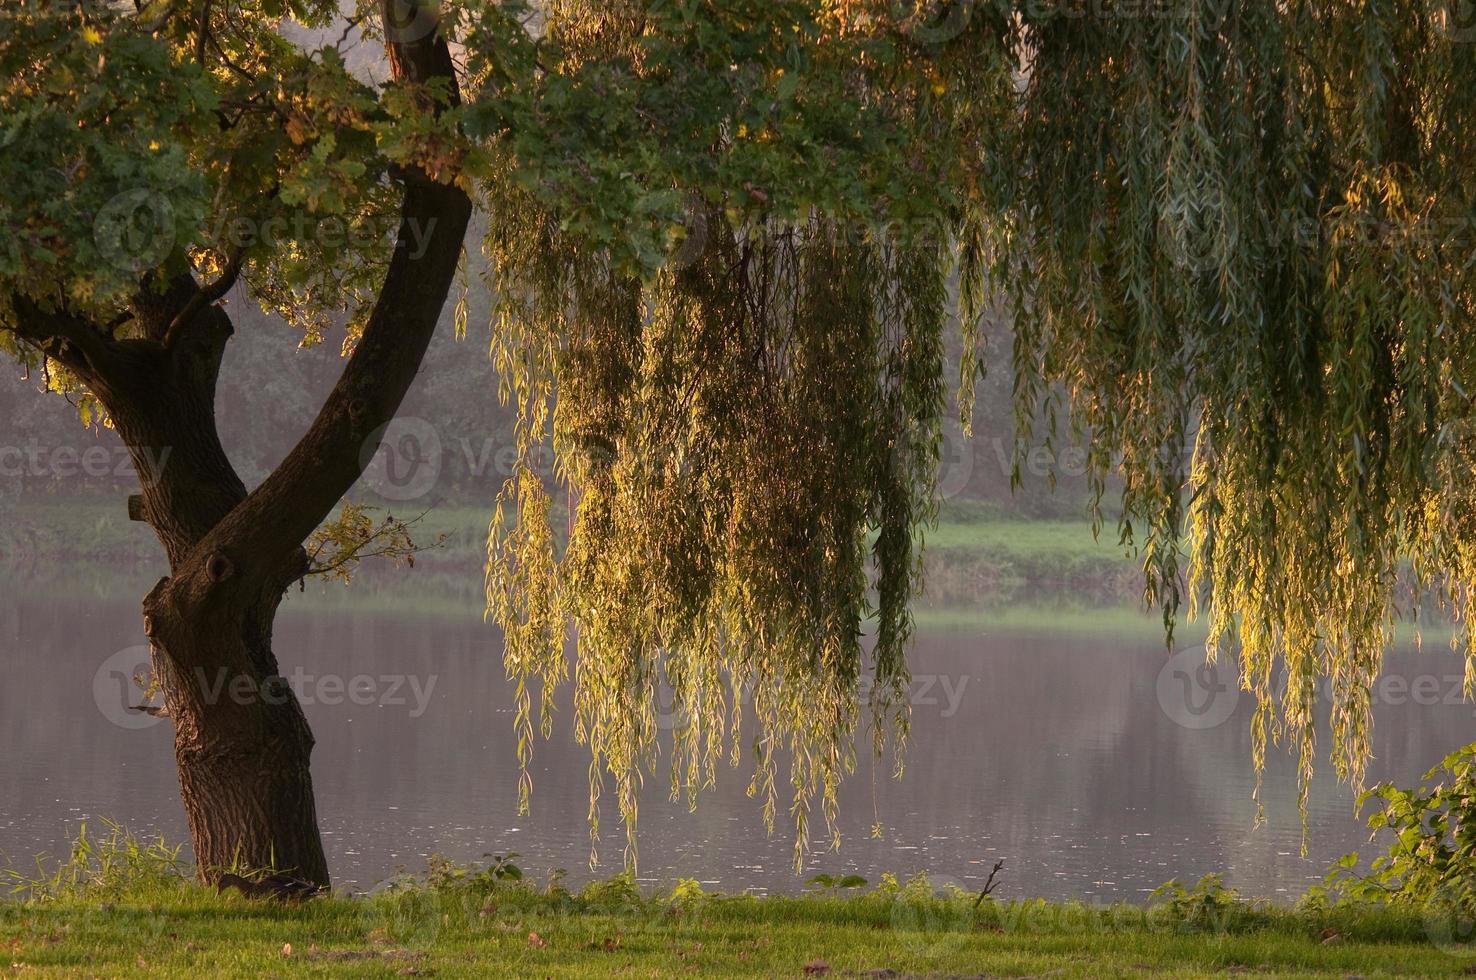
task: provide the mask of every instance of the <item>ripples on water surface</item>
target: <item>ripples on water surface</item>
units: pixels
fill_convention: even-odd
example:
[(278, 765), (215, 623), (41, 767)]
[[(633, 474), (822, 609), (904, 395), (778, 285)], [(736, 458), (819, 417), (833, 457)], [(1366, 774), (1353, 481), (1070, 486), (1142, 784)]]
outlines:
[[(744, 795), (748, 772), (725, 770), (694, 813), (667, 800), (665, 772), (647, 780), (641, 815), (640, 878), (658, 883), (689, 876), (725, 890), (797, 891), (814, 872), (856, 872), (876, 882), (883, 870), (979, 884), (997, 857), (1007, 861), (1001, 897), (1137, 897), (1166, 880), (1225, 870), (1230, 884), (1251, 895), (1291, 899), (1319, 877), (1329, 861), (1367, 840), (1352, 812), (1352, 793), (1322, 772), (1313, 793), (1311, 855), (1302, 859), (1291, 760), (1276, 754), (1267, 772), (1267, 825), (1255, 830), (1246, 697), (1223, 724), (1198, 730), (1175, 722), (1174, 681), (1158, 684), (1166, 653), (1152, 631), (1103, 628), (923, 631), (913, 655), (914, 735), (902, 780), (891, 780), (861, 749), (858, 772), (843, 786), (842, 851), (814, 853), (802, 878), (792, 872), (792, 837), (782, 815), (772, 839), (765, 836), (758, 804)], [(404, 704), (311, 703), (320, 816), (336, 881), (365, 888), (402, 867), (418, 871), (432, 852), (471, 862), (486, 852), (515, 850), (532, 876), (560, 866), (583, 879), (588, 854), (586, 752), (572, 740), (568, 690), (562, 691), (554, 741), (537, 745), (533, 813), (517, 816), (510, 696), (495, 632), (476, 616), (434, 618), (307, 611), (294, 593), (279, 620), (276, 647), (286, 675), (300, 664), (310, 692), (326, 676), (375, 678), (372, 693)], [(37, 852), (62, 853), (79, 820), (108, 816), (141, 831), (185, 839), (167, 722), (135, 730), (116, 727), (96, 706), (93, 675), (113, 653), (143, 643), (138, 600), (27, 596), (27, 581), (0, 579), (0, 637), (7, 669), (0, 702), (0, 856), (25, 866)], [(1409, 684), (1386, 684), (1376, 711), (1372, 778), (1415, 779), (1445, 753), (1476, 736), (1473, 706), (1446, 703), (1461, 671), (1458, 659), (1432, 645), (1392, 656), (1386, 669)], [(601, 874), (618, 869), (624, 837), (607, 796)], [(408, 683), (392, 696), (382, 675), (416, 677), (425, 712)], [(881, 840), (869, 837), (875, 818), (886, 827)]]

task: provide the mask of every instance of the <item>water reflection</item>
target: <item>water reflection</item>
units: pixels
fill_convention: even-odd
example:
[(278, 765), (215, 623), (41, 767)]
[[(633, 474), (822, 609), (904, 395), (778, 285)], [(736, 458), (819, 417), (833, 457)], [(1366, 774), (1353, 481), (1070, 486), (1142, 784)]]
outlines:
[[(924, 633), (913, 658), (914, 738), (904, 778), (895, 782), (862, 751), (859, 772), (843, 787), (843, 850), (814, 854), (809, 871), (909, 874), (920, 869), (964, 884), (981, 883), (996, 858), (1008, 860), (1000, 895), (1136, 897), (1167, 879), (1225, 870), (1231, 884), (1252, 895), (1291, 898), (1320, 876), (1330, 859), (1365, 842), (1348, 790), (1322, 774), (1313, 794), (1311, 855), (1302, 859), (1291, 760), (1277, 754), (1267, 771), (1267, 826), (1254, 830), (1247, 698), (1238, 699), (1222, 725), (1188, 723), (1164, 692), (1195, 678), (1164, 678), (1165, 651), (1149, 634), (957, 631)], [(517, 817), (510, 697), (494, 632), (474, 615), (422, 617), (322, 612), (294, 596), (280, 620), (277, 647), (287, 673), (312, 700), (307, 709), (318, 739), (314, 771), (331, 865), (339, 882), (367, 887), (403, 866), (418, 870), (432, 851), (468, 862), (490, 851), (518, 850), (529, 873), (567, 867), (576, 881), (587, 875), (586, 754), (569, 732), (566, 691), (555, 740), (537, 747), (533, 815)], [(81, 819), (108, 816), (142, 830), (183, 840), (184, 824), (172, 767), (170, 725), (118, 727), (98, 707), (93, 676), (110, 656), (143, 642), (135, 595), (73, 598), (55, 590), (27, 595), (27, 581), (0, 581), (0, 643), (8, 668), (0, 699), (0, 855), (22, 865), (39, 851), (59, 852)], [(726, 771), (695, 813), (666, 799), (666, 777), (648, 778), (641, 819), (641, 878), (656, 881), (692, 876), (727, 890), (799, 890), (787, 826), (766, 838), (758, 805), (744, 796), (747, 772)], [(1472, 706), (1448, 702), (1461, 666), (1448, 652), (1397, 653), (1377, 700), (1372, 777), (1411, 780), (1476, 731)], [(618, 867), (624, 836), (607, 805), (601, 874)], [(886, 829), (881, 840), (868, 836), (874, 819)]]

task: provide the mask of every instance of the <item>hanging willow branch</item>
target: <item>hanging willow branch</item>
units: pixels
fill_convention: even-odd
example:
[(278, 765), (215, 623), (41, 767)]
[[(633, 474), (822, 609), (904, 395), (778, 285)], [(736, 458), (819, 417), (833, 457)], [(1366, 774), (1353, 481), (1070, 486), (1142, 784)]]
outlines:
[(1476, 475), (1472, 470), (1473, 296), (1473, 171), (1476, 59), (1442, 3), (1406, 2), (1384, 5), (1234, 2), (1173, 4), (1165, 17), (1022, 18), (1017, 42), (1028, 71), (1013, 129), (1016, 167), (1001, 169), (971, 221), (997, 235), (996, 262), (974, 280), (1015, 311), (1018, 413), (1028, 428), (1041, 391), (1066, 392), (1074, 428), (1089, 433), (1099, 500), (1111, 456), (1121, 456), (1122, 529), (1142, 546), (1148, 601), (1162, 609), (1169, 631), (1181, 606), (1181, 535), (1186, 535), (1189, 610), (1209, 620), (1209, 656), (1238, 651), (1244, 687), (1255, 694), (1254, 753), (1259, 772), (1269, 740), (1286, 739), (1297, 748), (1303, 816), (1314, 762), (1314, 695), (1321, 678), (1331, 679), (1332, 758), (1339, 776), (1360, 785), (1369, 751), (1372, 688), (1400, 608), (1398, 582), (1466, 623), (1467, 691), (1476, 679), (1469, 610)]
[[(1239, 654), (1244, 684), (1258, 699), (1252, 740), (1258, 771), (1271, 741), (1286, 739), (1299, 755), (1303, 813), (1312, 772), (1316, 682), (1331, 679), (1332, 759), (1339, 776), (1359, 784), (1369, 752), (1370, 692), (1397, 615), (1424, 601), (1464, 621), (1476, 567), (1471, 391), (1476, 389), (1472, 278), (1476, 60), (1443, 1), (1405, 0), (1378, 6), (1262, 0), (1201, 0), (1068, 12), (978, 6), (919, 33), (871, 2), (728, 4), (707, 19), (660, 21), (660, 4), (551, 4), (540, 56), (558, 107), (576, 106), (562, 164), (529, 181), (515, 161), (547, 153), (551, 100), (494, 119), (509, 132), (481, 187), (500, 307), (492, 342), (505, 396), (519, 405), (521, 468), (504, 489), (489, 540), (488, 613), (506, 632), (525, 773), (535, 734), (552, 723), (546, 699), (534, 725), (533, 685), (549, 698), (575, 648), (575, 730), (590, 745), (591, 823), (612, 780), (633, 857), (637, 797), (661, 730), (670, 728), (672, 794), (696, 798), (725, 754), (737, 761), (745, 709), (754, 717), (752, 785), (771, 822), (784, 796), (804, 855), (816, 804), (833, 838), (836, 784), (850, 770), (863, 673), (873, 673), (875, 734), (905, 733), (906, 650), (919, 574), (916, 532), (932, 518), (949, 276), (956, 274), (963, 347), (960, 408), (967, 424), (982, 313), (1002, 309), (1012, 319), (1017, 445), (1084, 439), (1098, 524), (1109, 486), (1121, 486), (1119, 532), (1143, 557), (1146, 602), (1161, 611), (1169, 637), (1182, 610), (1209, 619), (1209, 655)], [(678, 261), (663, 262), (660, 216), (685, 209)], [(551, 478), (532, 467), (534, 448), (550, 440), (559, 464)], [(570, 501), (568, 541), (554, 532), (555, 499)], [(861, 622), (877, 617), (875, 649), (862, 651)]]
[[(783, 794), (799, 832), (797, 857), (807, 848), (811, 808), (817, 803), (834, 838), (837, 784), (852, 768), (864, 619), (877, 616), (872, 712), (905, 735), (905, 648), (912, 629), (909, 602), (919, 581), (914, 532), (933, 514), (932, 489), (943, 400), (941, 332), (946, 319), (945, 265), (932, 247), (847, 240), (842, 230), (819, 219), (807, 225), (718, 234), (692, 266), (663, 272), (643, 287), (598, 267), (570, 277), (565, 266), (520, 267), (512, 252), (497, 253), (504, 284), (527, 283), (523, 303), (507, 302), (497, 353), (523, 410), (522, 451), (551, 434), (561, 472), (578, 502), (568, 547), (556, 558), (547, 489), (529, 465), (504, 490), (518, 517), (493, 522), (488, 607), (506, 633), (508, 668), (520, 678), (539, 675), (546, 689), (562, 677), (567, 623), (577, 643), (576, 728), (591, 748), (591, 820), (597, 834), (606, 773), (612, 776), (633, 859), (638, 792), (662, 726), (672, 732), (671, 793), (695, 801), (727, 749), (736, 761), (742, 700), (748, 700), (758, 728), (751, 795), (761, 796), (771, 826)], [(519, 713), (524, 745), (532, 738), (531, 713), (520, 680)], [(567, 337), (558, 350), (532, 350), (527, 337)], [(789, 792), (779, 790), (780, 757), (789, 759)], [(556, 389), (558, 407), (550, 422), (547, 406)], [(658, 705), (670, 702), (674, 714), (658, 718)]]

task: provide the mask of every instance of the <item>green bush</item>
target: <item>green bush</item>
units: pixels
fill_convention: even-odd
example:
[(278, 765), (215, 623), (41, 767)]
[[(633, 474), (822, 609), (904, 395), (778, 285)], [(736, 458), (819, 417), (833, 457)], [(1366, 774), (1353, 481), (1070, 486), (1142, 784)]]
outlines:
[(1456, 750), (1424, 776), (1424, 785), (1408, 790), (1382, 783), (1361, 795), (1360, 809), (1376, 799), (1381, 807), (1369, 817), (1368, 824), (1377, 836), (1393, 835), (1387, 850), (1372, 861), (1366, 874), (1358, 872), (1359, 854), (1347, 854), (1328, 872), (1325, 890), (1314, 889), (1308, 899), (1315, 903), (1327, 896), (1346, 901), (1446, 909), (1466, 915), (1476, 913), (1476, 742)]

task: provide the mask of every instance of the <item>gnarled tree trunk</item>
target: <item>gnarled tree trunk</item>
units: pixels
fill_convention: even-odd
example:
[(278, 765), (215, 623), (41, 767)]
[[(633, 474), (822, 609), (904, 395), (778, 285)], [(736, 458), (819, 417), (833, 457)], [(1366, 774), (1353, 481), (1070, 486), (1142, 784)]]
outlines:
[[(284, 550), (266, 541), (198, 556), (199, 544), (249, 496), (218, 440), (215, 415), (215, 381), (231, 326), (222, 310), (207, 307), (194, 315), (191, 329), (166, 350), (142, 346), (120, 350), (107, 379), (96, 385), (133, 457), (143, 488), (130, 510), (153, 527), (168, 556), (172, 576), (161, 580), (144, 602), (145, 628), (153, 649), (154, 670), (175, 728), (176, 764), (197, 863), (207, 880), (223, 869), (271, 867), (325, 885), (329, 875), (317, 825), (310, 767), (313, 738), (300, 705), (281, 675), (271, 642), (274, 617), (285, 589), (307, 569), (300, 546)], [(137, 316), (167, 315), (189, 301), (191, 284), (181, 281), (159, 301), (158, 310), (136, 308)], [(236, 575), (238, 564), (258, 570), (256, 575)]]
[(328, 883), (327, 864), (318, 829), (310, 766), (313, 737), (298, 701), (279, 671), (271, 646), (271, 628), (280, 594), (264, 594), (237, 607), (177, 609), (155, 601), (164, 591), (151, 594), (146, 604), (156, 669), (175, 728), (175, 748), (181, 794), (198, 865), (208, 880), (218, 871), (236, 867), (277, 869), (317, 883)]

